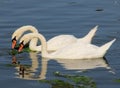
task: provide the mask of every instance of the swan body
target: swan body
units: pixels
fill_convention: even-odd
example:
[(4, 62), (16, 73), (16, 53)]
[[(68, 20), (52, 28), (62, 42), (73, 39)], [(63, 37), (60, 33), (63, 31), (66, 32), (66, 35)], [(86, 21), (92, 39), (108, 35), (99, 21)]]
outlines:
[[(77, 41), (77, 39), (72, 35), (60, 35), (56, 36), (51, 39), (47, 41), (47, 48), (48, 46), (47, 51), (55, 51), (63, 47), (69, 45), (67, 44), (71, 44)], [(36, 40), (30, 41), (29, 47), (30, 49), (30, 50), (34, 51), (38, 51), (39, 52), (40, 51), (41, 53), (41, 45), (37, 46), (37, 41)]]
[(54, 52), (50, 55), (48, 56), (52, 58), (54, 57), (59, 58), (65, 58), (63, 59), (72, 58), (70, 59), (74, 58), (72, 59), (77, 58), (75, 59), (83, 58), (87, 58), (85, 59), (90, 58), (99, 58), (104, 57), (105, 54), (111, 45), (115, 40), (115, 39), (111, 41), (104, 45), (100, 47), (97, 46), (92, 44), (87, 44), (85, 45), (78, 42), (63, 48), (62, 48), (59, 50), (55, 52)]
[[(54, 37), (47, 41), (47, 48), (48, 46), (47, 51), (55, 51), (63, 47), (76, 42), (78, 41), (82, 43), (91, 43), (92, 39), (94, 36), (97, 30), (98, 26), (95, 26), (95, 27), (91, 29), (91, 30), (85, 37), (81, 38), (76, 38), (75, 36), (71, 35), (59, 35)], [(37, 39), (32, 39), (29, 44), (29, 46), (30, 50), (35, 51), (40, 51), (41, 53), (41, 45), (37, 46)], [(34, 28), (30, 27), (33, 29), (35, 29), (35, 26)], [(33, 33), (35, 33), (34, 31)]]
[[(91, 43), (92, 39), (95, 34), (97, 30), (98, 26), (96, 26), (92, 29), (91, 30), (85, 37), (81, 38), (76, 38), (75, 36), (71, 35), (59, 35), (54, 37), (49, 40), (48, 39), (47, 46), (48, 46), (47, 50), (50, 51), (55, 51), (65, 46), (73, 43), (78, 41), (82, 43)], [(27, 26), (23, 26), (17, 29), (12, 35), (12, 39), (13, 43), (12, 44), (12, 48), (14, 48), (16, 44), (16, 41), (18, 41), (24, 33), (25, 32), (27, 31), (31, 31), (33, 33), (38, 33), (38, 31), (34, 26), (28, 25)], [(30, 50), (35, 51), (41, 51), (41, 45), (39, 46), (37, 46), (37, 41), (39, 41), (35, 38), (34, 38), (30, 41), (29, 46)]]
[(42, 48), (41, 46), (42, 52), (42, 57), (49, 58), (64, 59), (83, 59), (94, 58), (98, 58), (103, 57), (106, 53), (108, 49), (109, 49), (112, 44), (116, 39), (114, 39), (111, 41), (99, 47), (95, 45), (91, 44), (87, 44), (81, 43), (79, 41), (75, 43), (71, 44), (59, 49), (58, 50), (54, 52), (49, 54), (47, 51), (47, 45), (46, 40), (42, 34), (34, 33), (30, 33), (25, 35), (20, 39), (21, 44), (20, 43), (19, 51), (21, 51), (22, 47), (21, 49), (21, 45), (24, 45), (29, 42), (32, 38), (38, 38), (41, 42)]

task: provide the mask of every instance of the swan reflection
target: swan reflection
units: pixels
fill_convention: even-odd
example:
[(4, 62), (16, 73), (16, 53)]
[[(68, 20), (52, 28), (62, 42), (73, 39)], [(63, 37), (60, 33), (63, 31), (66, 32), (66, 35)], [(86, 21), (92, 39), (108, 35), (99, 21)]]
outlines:
[[(30, 80), (37, 80), (46, 79), (46, 77), (48, 66), (48, 61), (53, 60), (57, 62), (58, 64), (59, 62), (58, 66), (59, 64), (63, 69), (64, 72), (64, 69), (67, 70), (81, 71), (90, 69), (94, 69), (102, 67), (103, 68), (111, 70), (111, 69), (108, 65), (108, 63), (106, 59), (104, 58), (88, 59), (80, 60), (82, 59), (77, 60), (69, 59), (70, 60), (64, 59), (48, 59), (44, 58), (40, 59), (42, 58), (39, 59), (39, 56), (37, 56), (38, 54), (34, 52), (31, 52), (29, 53), (32, 63), (29, 67), (19, 64), (17, 64), (19, 65), (15, 67), (17, 70), (16, 74), (18, 79), (19, 78)], [(41, 60), (41, 63), (39, 63), (39, 60)], [(38, 72), (40, 74), (35, 74)], [(16, 58), (14, 57), (13, 57), (14, 59)], [(16, 61), (15, 59), (14, 61)]]
[(101, 67), (108, 69), (110, 68), (108, 65), (108, 63), (106, 59), (104, 58), (98, 58), (94, 59), (80, 59), (76, 60), (70, 59), (72, 60), (61, 59), (57, 59), (57, 62), (61, 64), (62, 64), (62, 65), (65, 69), (72, 70), (82, 70), (93, 69)]
[(17, 61), (17, 59), (14, 55), (12, 58), (12, 64), (18, 63), (15, 68), (17, 71), (15, 74), (16, 74), (16, 78), (20, 78), (30, 80), (39, 80), (47, 78), (45, 77), (46, 75), (47, 67), (47, 63), (46, 59), (42, 58), (41, 61), (41, 68), (40, 75), (38, 76), (36, 76), (37, 71), (38, 73), (39, 66), (39, 62), (37, 54), (38, 55), (36, 52), (30, 52), (29, 55), (31, 59), (31, 63), (32, 62), (30, 66), (28, 65), (23, 65), (19, 62), (20, 63), (16, 62), (13, 63), (13, 61)]

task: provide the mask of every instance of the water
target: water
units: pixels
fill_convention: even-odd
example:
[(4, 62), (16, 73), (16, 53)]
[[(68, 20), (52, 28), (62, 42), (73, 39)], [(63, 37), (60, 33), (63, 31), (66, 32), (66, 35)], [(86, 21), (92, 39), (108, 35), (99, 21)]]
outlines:
[[(28, 77), (27, 78), (28, 74), (31, 76), (38, 76), (42, 78), (40, 79), (54, 79), (55, 77), (52, 72), (59, 71), (68, 74), (80, 74), (92, 77), (95, 81), (97, 84), (97, 88), (118, 88), (120, 87), (120, 83), (116, 83), (114, 80), (120, 78), (120, 73), (119, 75), (120, 69), (120, 58), (119, 54), (120, 50), (120, 36), (119, 38), (120, 30), (120, 10), (119, 12), (120, 5), (120, 1), (118, 0), (106, 0), (102, 1), (98, 0), (92, 0), (91, 2), (88, 0), (50, 0), (52, 1), (46, 0), (1, 0), (0, 3), (0, 58), (0, 84), (2, 88), (10, 88), (8, 87), (15, 88), (26, 88), (26, 87), (30, 88), (34, 87), (35, 88), (50, 88), (50, 86), (46, 84), (39, 83), (39, 82)], [(102, 59), (96, 60), (77, 60), (73, 61), (59, 60), (49, 60), (43, 59), (36, 53), (25, 53), (17, 55), (14, 57), (8, 54), (11, 48), (11, 36), (14, 31), (18, 28), (24, 25), (32, 25), (36, 27), (46, 38), (47, 40), (51, 38), (56, 35), (63, 34), (71, 34), (77, 37), (83, 37), (90, 29), (96, 25), (99, 25), (99, 30), (98, 30), (96, 35), (93, 40), (93, 44), (97, 45), (101, 45), (113, 39), (114, 38), (118, 39), (117, 40), (108, 51), (106, 55), (105, 54), (106, 60)], [(17, 68), (9, 66), (6, 65), (11, 64), (12, 58), (15, 58), (23, 64), (26, 64), (31, 66), (30, 71), (26, 72), (26, 74), (24, 78), (20, 77), (22, 76), (18, 74), (18, 68)], [(83, 73), (81, 71), (84, 69), (89, 69), (88, 71)]]

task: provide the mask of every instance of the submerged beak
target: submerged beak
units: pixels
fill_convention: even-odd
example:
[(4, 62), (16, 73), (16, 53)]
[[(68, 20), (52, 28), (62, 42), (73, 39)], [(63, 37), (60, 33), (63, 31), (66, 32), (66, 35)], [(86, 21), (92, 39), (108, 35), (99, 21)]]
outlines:
[(18, 52), (21, 52), (22, 51), (24, 46), (23, 42), (21, 43), (20, 43), (19, 47)]
[(17, 43), (17, 41), (15, 37), (13, 40), (12, 38), (12, 49), (14, 49)]

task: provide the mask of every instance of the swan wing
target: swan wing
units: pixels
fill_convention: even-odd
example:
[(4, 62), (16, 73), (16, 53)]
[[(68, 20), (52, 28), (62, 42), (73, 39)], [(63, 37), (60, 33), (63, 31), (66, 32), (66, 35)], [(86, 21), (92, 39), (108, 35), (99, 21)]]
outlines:
[(64, 47), (51, 54), (51, 56), (53, 56), (57, 58), (64, 59), (79, 59), (84, 58), (82, 59), (87, 58), (92, 58), (96, 53), (96, 51), (99, 47), (96, 46), (91, 44), (86, 44), (77, 42), (77, 43), (72, 44), (66, 47)]
[(76, 37), (75, 37), (72, 35), (58, 35), (60, 36), (56, 36), (49, 40), (48, 39), (47, 46), (49, 51), (52, 50), (54, 51), (68, 45), (73, 43), (77, 41)]

